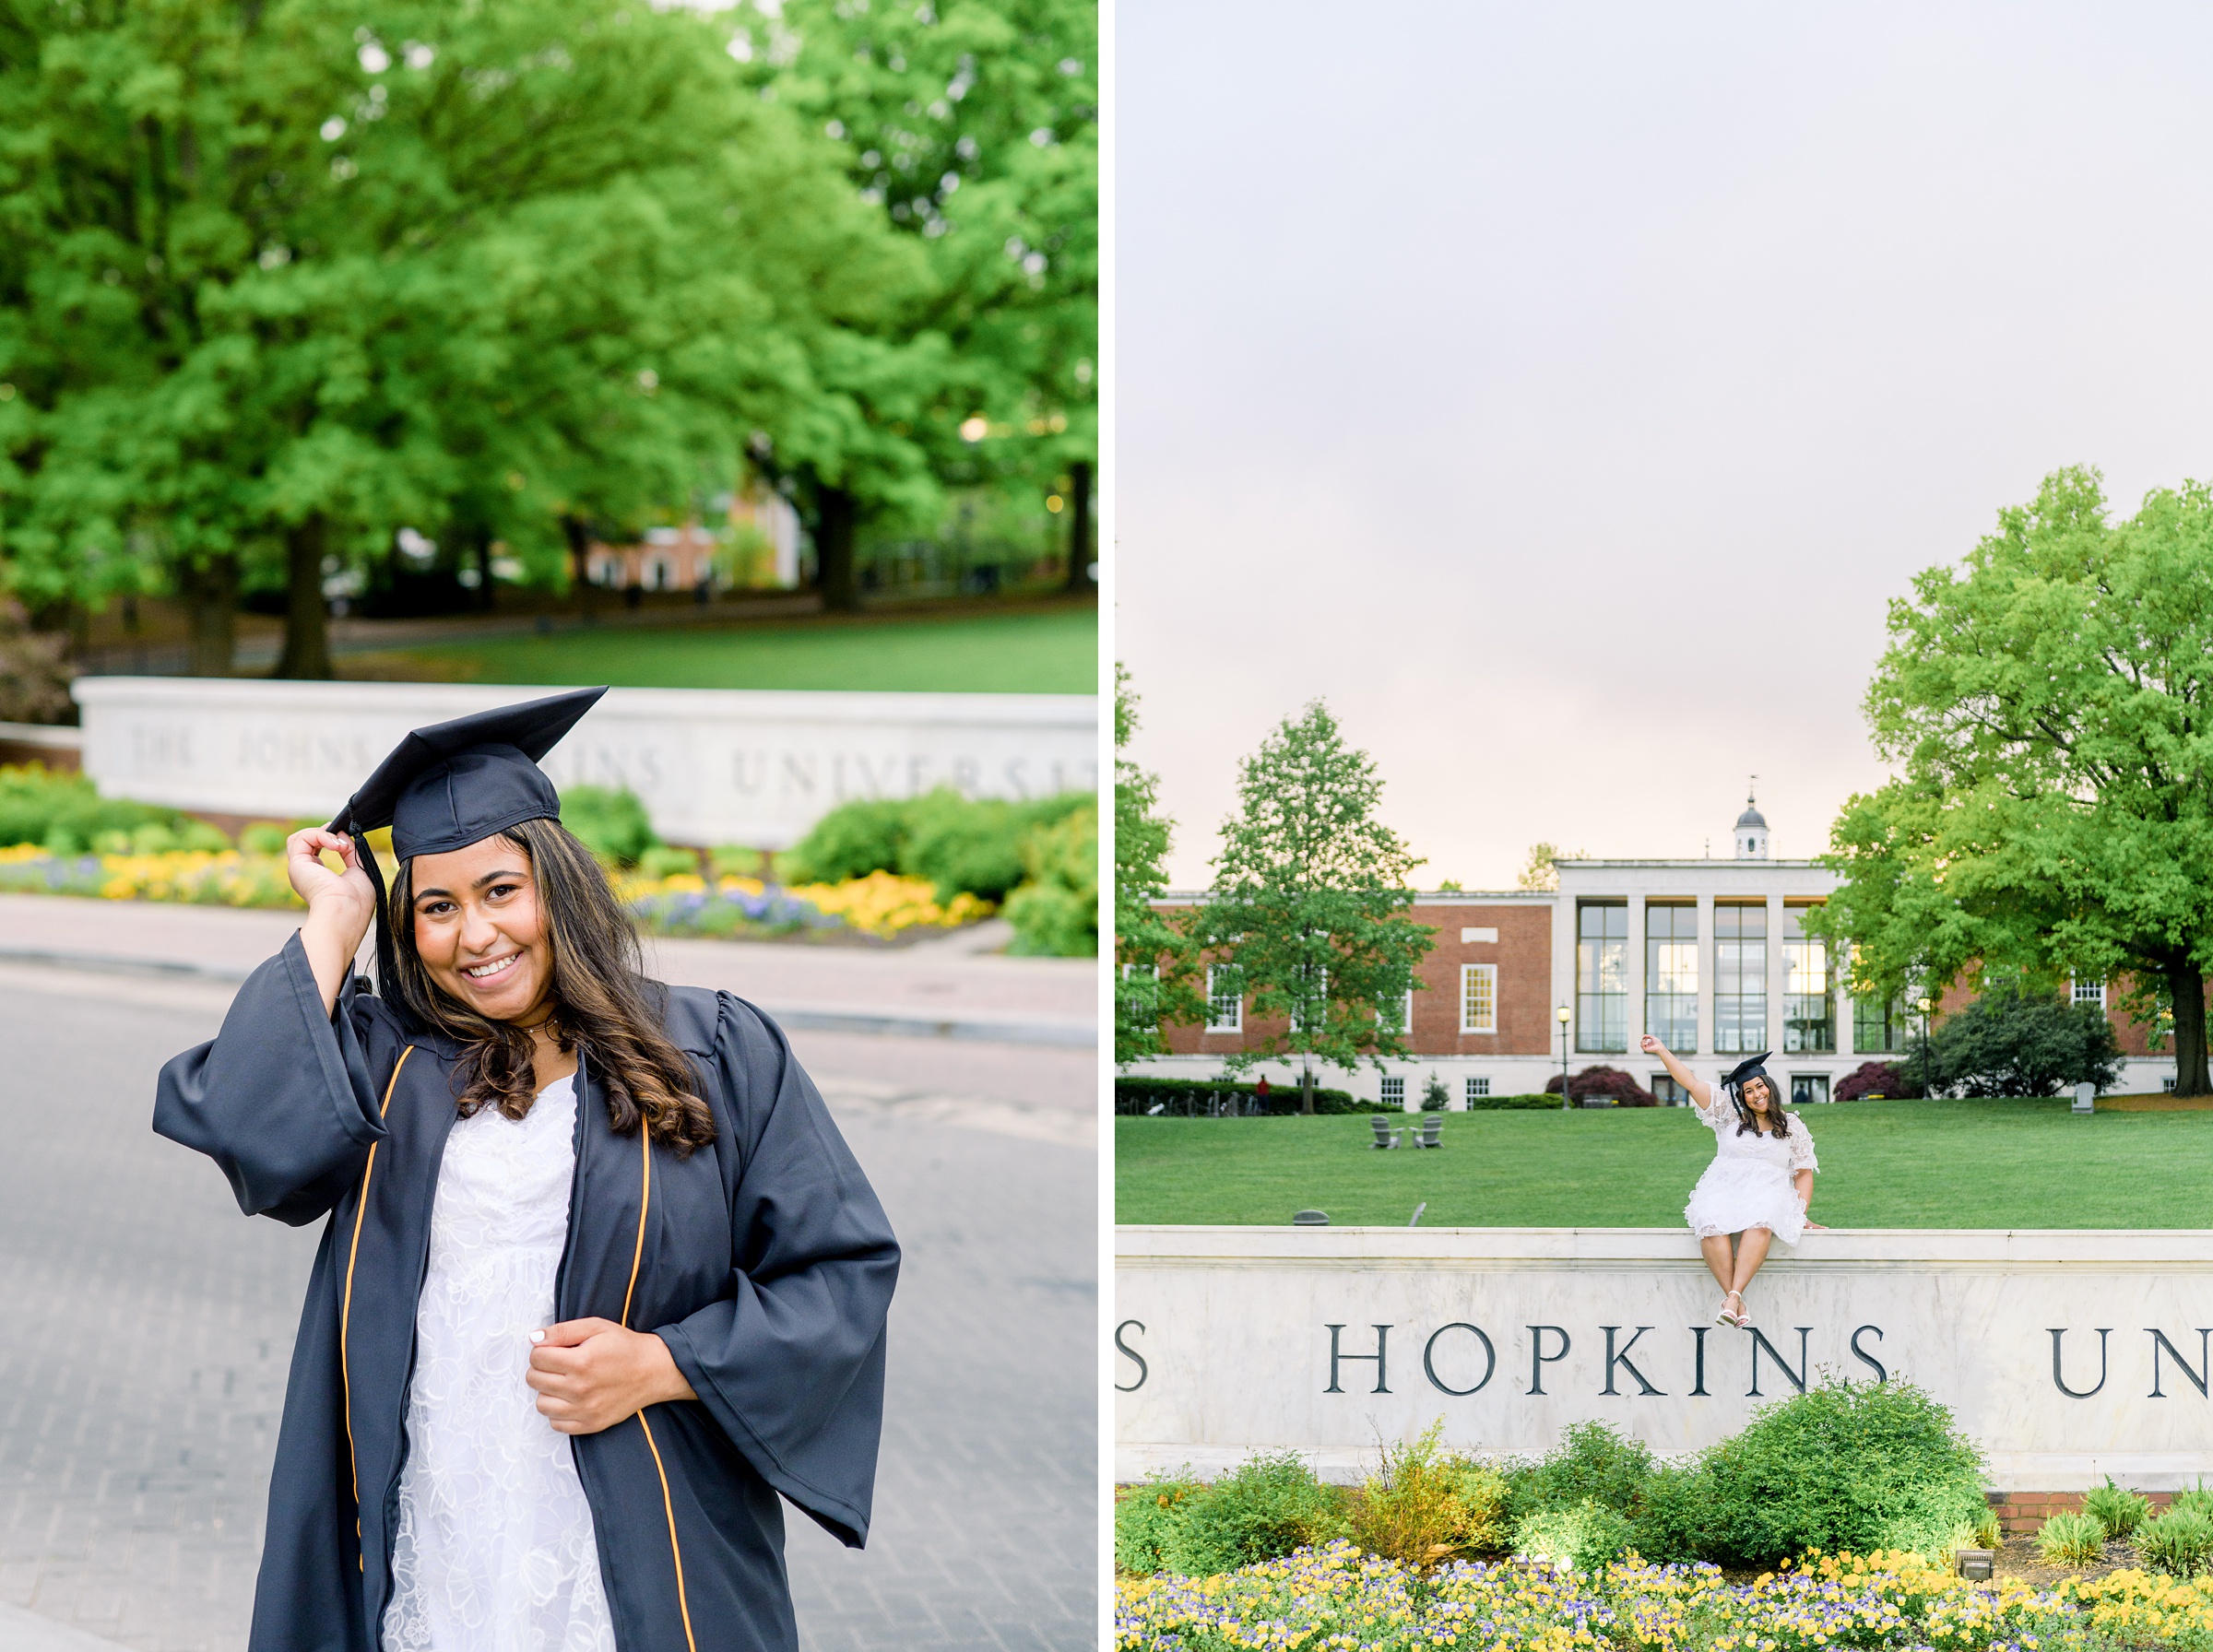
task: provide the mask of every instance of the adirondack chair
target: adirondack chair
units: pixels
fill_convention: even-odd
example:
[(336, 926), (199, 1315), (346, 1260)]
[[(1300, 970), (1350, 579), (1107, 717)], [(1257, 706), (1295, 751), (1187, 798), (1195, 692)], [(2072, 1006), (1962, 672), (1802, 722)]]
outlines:
[(1419, 1128), (1419, 1134), (1415, 1146), (1424, 1149), (1441, 1148), (1441, 1115), (1430, 1114), (1423, 1116)]
[(1384, 1116), (1379, 1115), (1370, 1115), (1374, 1137), (1370, 1147), (1379, 1150), (1394, 1149), (1400, 1146), (1400, 1132), (1389, 1124)]

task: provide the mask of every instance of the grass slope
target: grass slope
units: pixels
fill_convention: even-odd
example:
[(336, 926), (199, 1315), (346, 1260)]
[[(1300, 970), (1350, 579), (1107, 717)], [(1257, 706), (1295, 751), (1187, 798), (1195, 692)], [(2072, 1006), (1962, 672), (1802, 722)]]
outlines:
[[(1258, 1119), (1117, 1118), (1118, 1220), (1126, 1223), (1282, 1224), (1299, 1208), (1323, 1209), (1336, 1224), (1403, 1225), (1425, 1199), (1424, 1226), (1667, 1226), (1679, 1224), (1688, 1192), (1713, 1155), (1713, 1138), (1687, 1109), (1447, 1114), (1441, 1150), (1374, 1151), (1367, 1116)], [(2075, 1117), (2064, 1101), (1854, 1103), (1805, 1111), (1821, 1163), (1811, 1213), (1828, 1226), (2124, 1228), (2213, 1226), (2213, 1113), (2120, 1113)]]
[(1000, 614), (814, 620), (657, 630), (610, 629), (498, 639), (361, 657), (383, 675), (394, 668), (434, 679), (554, 685), (603, 683), (634, 687), (989, 692), (1095, 693), (1098, 618), (1088, 605)]

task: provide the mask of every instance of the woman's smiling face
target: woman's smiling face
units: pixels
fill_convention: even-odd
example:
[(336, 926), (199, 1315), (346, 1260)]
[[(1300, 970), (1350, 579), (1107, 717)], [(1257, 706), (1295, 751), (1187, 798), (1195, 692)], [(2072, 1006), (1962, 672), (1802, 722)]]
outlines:
[(1746, 1080), (1742, 1088), (1741, 1093), (1747, 1107), (1757, 1114), (1764, 1114), (1770, 1104), (1771, 1093), (1767, 1080), (1760, 1077), (1754, 1077)]
[(411, 907), (416, 950), (434, 983), (453, 997), (487, 1020), (527, 1022), (538, 1019), (551, 985), (551, 963), (529, 854), (496, 834), (456, 851), (415, 856), (410, 865)]

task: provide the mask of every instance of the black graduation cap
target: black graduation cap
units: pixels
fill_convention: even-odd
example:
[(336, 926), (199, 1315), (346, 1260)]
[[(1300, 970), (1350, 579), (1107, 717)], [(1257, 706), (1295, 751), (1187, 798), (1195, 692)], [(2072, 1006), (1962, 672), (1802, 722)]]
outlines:
[(1739, 1092), (1743, 1084), (1752, 1077), (1758, 1077), (1768, 1081), (1771, 1092), (1774, 1087), (1772, 1079), (1764, 1067), (1765, 1058), (1773, 1052), (1763, 1052), (1741, 1063), (1723, 1077), (1722, 1084)]
[(528, 820), (559, 818), (559, 795), (538, 763), (607, 691), (599, 686), (482, 712), (410, 732), (349, 800), (328, 829), (351, 835), (376, 891), (378, 957), (382, 988), (391, 991), (393, 966), (381, 869), (365, 841), (366, 832), (391, 825), (395, 855), (403, 862), (418, 855), (443, 853), (467, 846)]

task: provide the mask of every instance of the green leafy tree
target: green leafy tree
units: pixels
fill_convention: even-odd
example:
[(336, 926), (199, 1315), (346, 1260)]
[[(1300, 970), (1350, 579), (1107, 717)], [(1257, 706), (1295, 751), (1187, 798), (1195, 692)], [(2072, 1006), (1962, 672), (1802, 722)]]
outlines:
[(1204, 1019), (1207, 1005), (1198, 985), (1197, 955), (1185, 931), (1166, 920), (1154, 904), (1166, 891), (1166, 863), (1175, 822), (1158, 810), (1157, 779), (1123, 755), (1138, 726), (1138, 701), (1125, 667), (1117, 661), (1115, 712), (1115, 914), (1116, 959), (1114, 1051), (1118, 1068), (1168, 1051), (1161, 1032), (1164, 1024), (1190, 1024)]
[(930, 282), (872, 341), (819, 367), (823, 382), (846, 393), (853, 418), (807, 448), (779, 449), (799, 474), (811, 504), (823, 596), (834, 607), (857, 604), (851, 557), (855, 530), (873, 517), (916, 513), (929, 499), (916, 467), (943, 486), (998, 485), (1066, 495), (1071, 587), (1089, 588), (1091, 502), (1096, 451), (1097, 224), (1097, 9), (1086, 0), (946, 0), (872, 6), (846, 0), (753, 0), (732, 38), (731, 52), (753, 63), (759, 81), (835, 145), (854, 189), (925, 254)]
[(1250, 998), (1256, 1018), (1279, 1021), (1281, 1029), (1225, 1059), (1233, 1071), (1289, 1053), (1304, 1057), (1305, 1110), (1310, 1111), (1314, 1058), (1348, 1068), (1405, 1053), (1400, 1010), (1436, 930), (1412, 922), (1409, 875), (1419, 863), (1395, 833), (1375, 818), (1382, 789), (1371, 758), (1346, 744), (1325, 705), (1318, 701), (1281, 725), (1239, 768), (1239, 811), (1225, 822), (1213, 891), (1193, 919), (1193, 938)]
[(400, 524), (455, 520), (482, 540), (629, 520), (730, 476), (751, 433), (805, 441), (841, 413), (814, 373), (848, 333), (858, 349), (920, 274), (920, 263), (845, 185), (833, 155), (746, 83), (719, 28), (686, 11), (534, 0), (485, 8), (458, 0), (399, 0), (369, 23), (334, 0), (278, 0), (266, 6), (162, 0), (155, 6), (18, 8), (0, 37), (0, 519), (13, 583), (32, 603), (86, 602), (171, 580), (194, 602), (203, 663), (227, 667), (228, 606), (243, 572), (276, 560), (290, 596), (282, 675), (328, 676), (323, 583), (334, 567), (384, 553)]
[(1841, 879), (1818, 926), (1852, 942), (1854, 991), (1894, 998), (1919, 976), (1931, 996), (1973, 969), (2041, 985), (2065, 976), (2129, 982), (2124, 1006), (2141, 1022), (2172, 1013), (2180, 1094), (2207, 1093), (2206, 975), (2213, 956), (2213, 492), (2198, 482), (2153, 492), (2127, 522), (2111, 521), (2097, 472), (2073, 467), (2048, 476), (2032, 502), (2008, 510), (1961, 566), (1930, 569), (1889, 609), (1890, 638), (1865, 702), (1878, 752), (1902, 772), (1876, 792), (1850, 798), (1832, 828), (1829, 863)]

